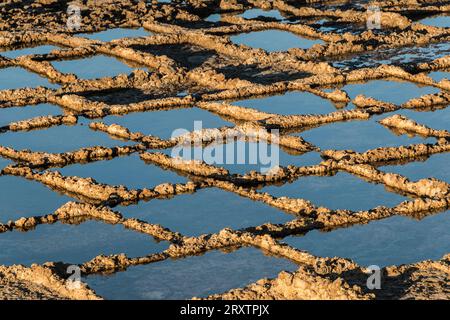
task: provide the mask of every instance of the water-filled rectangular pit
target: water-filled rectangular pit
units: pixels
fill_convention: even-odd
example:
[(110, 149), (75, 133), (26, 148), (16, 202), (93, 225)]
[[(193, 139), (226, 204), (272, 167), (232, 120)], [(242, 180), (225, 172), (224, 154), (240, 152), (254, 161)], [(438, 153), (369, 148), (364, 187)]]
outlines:
[(421, 46), (409, 46), (403, 47), (385, 48), (377, 50), (373, 50), (366, 52), (358, 52), (358, 54), (349, 54), (338, 57), (333, 57), (328, 59), (334, 67), (346, 70), (352, 70), (360, 68), (372, 68), (377, 67), (383, 64), (398, 66), (405, 66), (417, 64), (448, 56), (450, 53), (450, 45), (445, 42), (441, 43), (433, 43)]
[(400, 110), (392, 114), (400, 114), (405, 116), (412, 120), (413, 120), (420, 124), (425, 125), (431, 128), (439, 130), (448, 130), (450, 121), (450, 108), (447, 106), (440, 106), (435, 109), (431, 111), (429, 110)]
[(267, 18), (271, 18), (277, 20), (283, 20), (285, 19), (280, 12), (281, 11), (275, 10), (267, 10), (267, 11), (259, 9), (250, 9), (241, 14), (240, 17), (247, 19)]
[(59, 71), (67, 74), (71, 73), (76, 75), (79, 79), (96, 79), (106, 77), (113, 77), (122, 74), (130, 74), (134, 68), (126, 63), (126, 62), (112, 57), (101, 55), (91, 57), (72, 60), (58, 61), (52, 62), (53, 66)]
[(283, 270), (295, 271), (298, 266), (289, 261), (264, 255), (258, 250), (251, 248), (244, 248), (234, 252), (225, 254), (219, 251), (209, 252), (202, 256), (197, 256), (176, 260), (170, 260), (131, 268), (127, 271), (108, 276), (94, 275), (84, 279), (94, 290), (110, 299), (190, 299), (195, 296), (202, 297), (219, 292), (223, 292), (235, 287), (244, 286), (263, 277), (274, 277)]
[(97, 146), (111, 147), (127, 145), (131, 143), (123, 141), (116, 140), (100, 132), (96, 132), (90, 129), (87, 123), (81, 121), (79, 124), (71, 126), (63, 125), (41, 130), (10, 132), (0, 134), (0, 145), (12, 148), (18, 150), (29, 149), (35, 151), (39, 151), (53, 153), (59, 153), (63, 152), (74, 151), (81, 148)]
[(386, 172), (390, 172), (400, 174), (405, 176), (414, 181), (422, 179), (430, 178), (434, 178), (450, 183), (450, 167), (448, 166), (450, 159), (450, 154), (448, 153), (434, 155), (427, 159), (424, 159), (424, 161), (420, 161), (412, 162), (401, 165), (392, 165), (380, 167), (380, 169)]
[(0, 201), (2, 205), (0, 213), (0, 223), (7, 223), (9, 220), (14, 221), (24, 217), (40, 216), (52, 213), (65, 203), (72, 200), (72, 199), (50, 189), (38, 182), (28, 180), (21, 177), (2, 175), (0, 178), (0, 185), (2, 192), (0, 192)]
[(58, 50), (60, 48), (52, 45), (37, 45), (39, 46), (16, 49), (13, 49), (5, 51), (0, 51), (0, 55), (12, 59), (14, 59), (20, 56), (29, 55), (40, 55), (47, 54), (54, 50)]
[(446, 212), (433, 216), (427, 217), (422, 220), (416, 220), (405, 217), (394, 217), (384, 220), (371, 222), (366, 225), (359, 225), (348, 228), (339, 229), (328, 232), (311, 231), (304, 236), (286, 238), (285, 242), (301, 250), (305, 250), (319, 256), (333, 257), (337, 256), (349, 258), (361, 265), (367, 266), (376, 265), (380, 267), (418, 262), (429, 259), (440, 259), (450, 248), (450, 237), (447, 231), (450, 224), (450, 218)]
[(418, 136), (410, 137), (405, 134), (399, 136), (395, 134), (390, 130), (376, 121), (385, 118), (379, 116), (366, 121), (356, 121), (340, 122), (329, 124), (299, 133), (302, 138), (323, 150), (351, 150), (359, 152), (364, 152), (371, 149), (375, 149), (381, 147), (390, 147), (420, 143), (434, 143), (433, 139), (426, 139)]
[(16, 231), (3, 234), (0, 241), (3, 249), (0, 255), (0, 263), (5, 265), (20, 264), (30, 265), (35, 262), (41, 264), (50, 261), (62, 261), (79, 264), (86, 262), (101, 254), (109, 255), (123, 253), (130, 257), (138, 257), (161, 252), (168, 248), (169, 244), (165, 242), (157, 242), (150, 236), (127, 229), (120, 225), (110, 225), (103, 222), (89, 220), (84, 222), (71, 224), (59, 222), (51, 225), (41, 225), (28, 232), (20, 232)]
[(171, 171), (163, 169), (151, 164), (147, 164), (139, 158), (138, 154), (127, 156), (119, 157), (106, 161), (96, 162), (85, 164), (74, 164), (57, 170), (65, 176), (91, 177), (100, 183), (111, 185), (123, 185), (130, 189), (136, 189), (151, 188), (157, 185), (168, 182), (173, 183), (186, 183), (187, 179)]
[(320, 153), (314, 151), (306, 152), (301, 152), (284, 148), (276, 144), (271, 144), (264, 141), (256, 142), (252, 142), (241, 140), (235, 141), (218, 141), (203, 147), (198, 146), (194, 147), (184, 146), (181, 145), (172, 149), (165, 150), (162, 152), (174, 158), (180, 158), (184, 160), (196, 160), (203, 161), (207, 164), (225, 168), (231, 173), (244, 174), (254, 171), (265, 173), (272, 168), (279, 166), (286, 167), (290, 165), (301, 166), (309, 166), (319, 164), (321, 161)]
[(301, 198), (309, 200), (315, 205), (337, 210), (338, 209), (347, 209), (355, 211), (366, 210), (372, 209), (381, 205), (389, 207), (395, 206), (409, 198), (387, 191), (383, 185), (371, 183), (348, 173), (343, 172), (339, 172), (334, 176), (316, 177), (312, 176), (306, 177), (301, 177), (297, 180), (291, 183), (287, 183), (281, 186), (271, 186), (263, 188), (262, 191), (267, 192), (272, 195), (279, 197), (285, 196), (293, 198)]
[(124, 116), (111, 116), (104, 118), (104, 123), (109, 124), (118, 124), (127, 128), (132, 132), (140, 132), (146, 135), (153, 135), (164, 139), (168, 139), (196, 130), (211, 128), (218, 128), (224, 126), (232, 126), (231, 123), (212, 113), (198, 108), (185, 108), (181, 109), (177, 108), (169, 110), (158, 110), (141, 113), (131, 113)]
[(438, 82), (444, 80), (444, 79), (449, 80), (450, 80), (450, 71), (433, 71), (435, 72), (431, 72), (427, 75), (430, 76), (434, 81)]
[(16, 89), (23, 88), (34, 88), (40, 86), (51, 88), (57, 88), (58, 85), (49, 82), (49, 80), (36, 74), (19, 67), (0, 68), (0, 90)]
[(356, 84), (349, 84), (341, 88), (341, 90), (346, 91), (352, 99), (361, 94), (370, 97), (386, 102), (394, 103), (399, 105), (406, 102), (411, 99), (418, 98), (423, 95), (437, 93), (441, 91), (437, 88), (426, 86), (421, 86), (410, 82), (375, 80), (364, 83)]
[(262, 203), (256, 202), (226, 191), (215, 188), (207, 188), (191, 194), (177, 196), (170, 200), (164, 199), (158, 199), (140, 203), (139, 204), (120, 208), (120, 210), (125, 216), (139, 219), (153, 223), (160, 224), (172, 230), (176, 230), (188, 236), (198, 236), (202, 234), (215, 233), (225, 228), (240, 229), (264, 224), (268, 222), (275, 223), (284, 223), (293, 219), (293, 216)]
[(437, 15), (439, 16), (430, 17), (420, 20), (419, 22), (426, 25), (437, 27), (441, 27), (445, 28), (450, 26), (450, 16), (448, 15)]
[(15, 122), (29, 119), (37, 117), (52, 115), (56, 116), (62, 114), (63, 110), (58, 106), (50, 104), (40, 104), (36, 105), (32, 105), (17, 107), (0, 108), (0, 127), (5, 126), (12, 122)]
[(256, 110), (269, 113), (274, 113), (284, 115), (311, 114), (327, 114), (338, 110), (331, 101), (328, 100), (308, 92), (299, 92), (295, 91), (293, 92), (289, 92), (282, 94), (237, 101), (233, 102), (233, 105), (256, 109)]

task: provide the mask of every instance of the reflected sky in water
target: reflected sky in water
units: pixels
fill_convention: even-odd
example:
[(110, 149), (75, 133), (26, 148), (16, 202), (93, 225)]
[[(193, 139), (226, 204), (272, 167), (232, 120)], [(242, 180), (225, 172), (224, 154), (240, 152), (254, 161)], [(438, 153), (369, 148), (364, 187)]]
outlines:
[(413, 263), (429, 259), (438, 260), (450, 251), (450, 236), (448, 229), (450, 222), (450, 217), (449, 212), (428, 217), (420, 221), (398, 216), (378, 221), (373, 221), (366, 225), (362, 225), (326, 232), (312, 231), (301, 237), (288, 237), (283, 241), (301, 250), (306, 250), (315, 255), (327, 257), (333, 257), (338, 256), (352, 259), (357, 263), (363, 266), (376, 265), (382, 267), (390, 265), (394, 265)]
[(169, 244), (165, 242), (158, 243), (150, 236), (127, 229), (119, 225), (110, 225), (102, 222), (92, 221), (87, 221), (77, 225), (73, 225), (58, 223), (51, 225), (41, 225), (34, 230), (26, 233), (14, 232), (2, 234), (0, 242), (3, 248), (0, 254), (0, 264), (21, 264), (30, 265), (34, 263), (44, 263), (50, 261), (61, 261), (80, 264), (88, 261), (100, 254), (110, 255), (124, 253), (131, 257), (137, 257), (159, 252), (167, 249)]
[(233, 193), (214, 188), (200, 190), (194, 194), (180, 195), (168, 200), (163, 199), (146, 202), (142, 202), (136, 205), (119, 208), (126, 216), (140, 219), (163, 225), (169, 229), (178, 231), (189, 236), (198, 236), (202, 234), (214, 233), (226, 228), (240, 229), (263, 224), (268, 222), (275, 223), (284, 223), (293, 219), (294, 217), (262, 203), (253, 201), (239, 196)]
[(40, 104), (38, 105), (33, 105), (21, 107), (0, 108), (0, 127), (6, 125), (10, 123), (30, 119), (36, 117), (52, 115), (59, 115), (63, 113), (62, 109), (56, 105), (48, 104)]
[(378, 80), (374, 80), (366, 83), (354, 84), (348, 84), (341, 88), (349, 94), (350, 98), (354, 99), (358, 95), (362, 94), (368, 97), (371, 97), (386, 102), (394, 103), (399, 105), (406, 102), (411, 99), (419, 97), (426, 94), (432, 94), (440, 92), (440, 90), (436, 88), (428, 86), (420, 86), (409, 82)]
[(326, 114), (337, 110), (335, 106), (327, 99), (325, 99), (308, 92), (302, 92), (294, 91), (292, 92), (287, 92), (284, 94), (237, 101), (231, 103), (234, 105), (256, 109), (260, 111), (285, 115), (308, 114)]
[(118, 124), (127, 127), (133, 132), (141, 132), (147, 135), (153, 135), (167, 140), (173, 136), (178, 136), (184, 133), (203, 128), (216, 128), (226, 126), (233, 126), (231, 123), (212, 113), (198, 108), (185, 108), (183, 109), (174, 109), (170, 110), (154, 111), (143, 113), (131, 113), (124, 116), (110, 116), (103, 119), (102, 121), (107, 124)]
[(111, 147), (121, 145), (129, 145), (130, 143), (112, 139), (107, 135), (101, 132), (91, 130), (85, 122), (81, 121), (78, 125), (68, 126), (64, 125), (40, 130), (12, 132), (7, 132), (0, 135), (0, 145), (10, 147), (17, 150), (30, 149), (34, 151), (41, 151), (55, 153), (73, 151), (85, 147), (100, 146)]
[(124, 185), (130, 188), (135, 189), (152, 188), (157, 185), (168, 182), (173, 183), (186, 183), (187, 179), (171, 171), (163, 169), (153, 164), (147, 164), (139, 158), (139, 154), (134, 154), (129, 156), (119, 157), (106, 161), (102, 161), (85, 164), (76, 164), (57, 169), (63, 175), (69, 176), (92, 177), (98, 182), (113, 185)]
[(101, 55), (97, 55), (92, 57), (81, 58), (73, 60), (57, 61), (52, 62), (53, 66), (59, 71), (63, 73), (70, 73), (74, 74), (81, 79), (96, 79), (106, 77), (113, 77), (122, 74), (130, 74), (133, 70), (133, 68), (129, 66), (124, 62), (112, 57)]
[(413, 144), (418, 143), (434, 142), (434, 139), (425, 139), (421, 137), (409, 137), (405, 135), (398, 136), (392, 133), (389, 129), (378, 123), (379, 117), (375, 117), (371, 119), (363, 121), (359, 120), (344, 122), (340, 122), (328, 124), (300, 133), (301, 137), (323, 150), (351, 150), (359, 152), (364, 152), (370, 149), (374, 149), (380, 147), (389, 147)]
[(441, 27), (446, 28), (450, 27), (450, 16), (448, 15), (441, 15), (439, 16), (430, 17), (420, 20), (419, 22), (426, 25), (437, 27)]
[[(31, 181), (21, 177), (9, 176), (0, 176), (0, 187), (2, 191), (0, 194), (0, 201), (1, 205), (0, 210), (0, 222), (5, 223), (10, 220), (14, 221), (24, 217), (40, 216), (52, 213), (62, 205), (71, 200), (69, 197), (60, 194), (48, 188), (39, 182)], [(0, 237), (0, 244), (2, 240), (2, 237)]]
[(318, 177), (312, 176), (302, 177), (291, 183), (287, 183), (281, 186), (271, 186), (265, 187), (261, 190), (277, 197), (287, 196), (285, 197), (307, 199), (317, 206), (323, 206), (332, 209), (347, 209), (355, 211), (364, 210), (368, 210), (381, 205), (392, 207), (408, 199), (402, 196), (386, 191), (384, 185), (369, 183), (360, 178), (345, 172), (338, 172), (335, 176), (327, 177)]
[(58, 50), (59, 48), (55, 46), (51, 45), (41, 45), (33, 47), (4, 51), (0, 51), (0, 55), (4, 56), (11, 59), (17, 58), (17, 57), (25, 55), (46, 54), (50, 53), (53, 50)]
[(0, 69), (0, 90), (16, 89), (28, 87), (33, 88), (40, 86), (51, 88), (57, 88), (58, 85), (50, 83), (47, 79), (36, 74), (21, 68), (17, 67), (9, 67), (7, 68)]
[[(184, 299), (216, 293), (243, 286), (264, 277), (274, 277), (281, 271), (298, 269), (292, 262), (263, 255), (260, 251), (252, 248), (244, 248), (233, 253), (209, 252), (204, 255), (134, 267), (111, 276), (90, 276), (86, 280), (99, 294), (112, 299)], [(353, 259), (361, 265), (376, 264), (380, 266), (415, 262), (426, 259), (438, 259), (450, 249), (448, 211), (419, 221), (403, 217), (397, 217), (324, 233), (313, 231), (302, 237), (289, 237), (284, 240), (291, 245), (319, 256), (340, 256)], [(99, 254), (126, 253), (131, 256), (141, 256), (165, 250), (169, 246), (166, 242), (157, 243), (151, 237), (116, 226), (90, 220), (77, 226), (64, 224), (42, 225), (27, 233), (12, 232), (0, 235), (0, 264), (58, 262), (82, 263)], [(218, 232), (224, 228), (240, 229), (265, 223), (285, 223), (294, 217), (267, 205), (215, 188), (208, 188), (193, 194), (179, 195), (169, 200), (155, 200), (117, 209), (127, 217), (140, 219), (159, 224), (189, 236)], [(347, 173), (340, 172), (331, 177), (303, 177), (282, 186), (268, 186), (259, 190), (280, 197), (304, 198), (316, 205), (336, 209), (366, 210), (382, 205), (392, 207), (409, 198), (387, 191), (383, 185), (373, 184)], [(433, 139), (403, 135), (398, 136), (377, 122), (391, 113), (365, 120), (333, 123), (296, 134), (322, 149), (350, 149), (360, 152), (383, 146), (397, 146), (418, 143), (435, 143)], [(150, 188), (163, 182), (184, 183), (188, 178), (140, 160), (139, 155), (135, 155), (82, 165), (77, 163), (58, 170), (63, 174), (94, 178), (99, 182), (115, 185), (123, 184), (130, 188)], [(114, 139), (101, 132), (94, 132), (88, 128), (89, 121), (81, 119), (78, 125), (56, 127), (28, 132), (0, 133), (0, 145), (36, 151), (64, 152), (97, 145), (109, 147), (131, 143)], [(41, 184), (18, 177), (0, 176), (0, 222), (51, 213), (72, 198), (53, 191)], [(234, 125), (219, 116), (195, 107), (106, 117), (101, 120), (107, 124), (116, 123), (136, 131), (169, 139), (176, 129), (195, 130), (194, 121), (202, 121), (203, 129)], [(301, 114), (323, 114), (336, 111), (336, 107), (329, 101), (305, 92), (289, 92), (285, 94), (231, 102), (236, 105), (284, 115)], [(348, 57), (333, 64), (339, 67), (371, 66), (382, 63), (414, 63), (447, 55), (450, 49), (448, 42), (421, 47), (391, 49)], [(361, 94), (398, 105), (419, 96), (440, 92), (436, 88), (395, 81), (376, 80), (363, 84), (349, 84), (342, 87), (352, 99)], [(52, 62), (56, 69), (65, 73), (73, 73), (84, 80), (130, 73), (135, 67), (113, 57), (98, 55), (72, 60)], [(323, 41), (307, 39), (286, 31), (268, 30), (231, 36), (232, 42), (273, 52), (297, 48), (306, 49)], [(418, 161), (408, 164), (379, 167), (382, 171), (399, 173), (413, 180), (431, 177), (450, 182), (449, 153), (430, 156), (426, 162)], [(0, 90), (42, 86), (59, 88), (43, 77), (18, 67), (0, 68)], [(64, 109), (48, 104), (0, 109), (0, 126), (38, 116), (64, 114)], [(433, 112), (395, 111), (433, 128), (449, 130), (450, 114), (447, 107)], [(118, 28), (102, 32), (77, 35), (106, 42), (127, 37), (149, 36), (153, 34), (142, 29)], [(317, 164), (321, 161), (319, 152), (300, 154), (280, 150), (280, 164), (301, 166)], [(41, 45), (31, 48), (3, 51), (0, 55), (12, 58), (27, 54), (44, 54), (59, 48), (49, 45)], [(265, 11), (257, 9), (246, 11), (241, 17), (252, 19), (262, 16), (286, 20), (277, 10)], [(221, 164), (234, 173), (243, 173), (262, 168), (259, 163), (242, 165)], [(447, 15), (420, 20), (427, 25), (449, 26)], [(436, 82), (449, 77), (449, 72), (437, 71), (429, 73)], [(2, 168), (12, 162), (1, 157), (0, 164)], [(208, 21), (219, 21), (220, 15), (211, 15)], [(246, 143), (246, 157), (252, 143)], [(172, 150), (162, 150), (169, 155)]]
[(238, 251), (226, 254), (219, 251), (208, 252), (204, 255), (175, 260), (169, 260), (148, 265), (129, 268), (126, 272), (120, 272), (110, 276), (90, 276), (84, 279), (97, 293), (108, 299), (189, 299), (195, 296), (204, 297), (208, 295), (227, 291), (233, 288), (242, 287), (265, 277), (272, 278), (276, 277), (281, 270), (295, 271), (299, 266), (286, 260), (265, 256), (259, 250), (251, 248), (245, 248)]

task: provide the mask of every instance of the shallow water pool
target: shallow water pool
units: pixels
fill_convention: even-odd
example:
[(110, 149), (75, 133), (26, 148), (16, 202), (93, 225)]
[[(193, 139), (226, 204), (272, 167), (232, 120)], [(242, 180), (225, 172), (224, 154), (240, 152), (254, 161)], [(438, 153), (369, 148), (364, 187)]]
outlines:
[(38, 46), (25, 48), (9, 50), (5, 51), (0, 51), (0, 55), (4, 56), (11, 59), (14, 59), (20, 56), (29, 55), (43, 54), (47, 54), (51, 52), (53, 50), (57, 50), (61, 48), (51, 45), (40, 45)]
[(351, 259), (363, 266), (376, 265), (380, 267), (403, 264), (413, 263), (429, 259), (438, 260), (450, 251), (450, 235), (447, 230), (450, 225), (449, 211), (420, 220), (397, 216), (384, 220), (371, 222), (366, 225), (360, 225), (328, 232), (313, 231), (301, 237), (286, 237), (285, 242), (301, 250), (306, 250), (313, 254), (326, 257), (333, 257), (337, 256)]
[(233, 288), (244, 286), (264, 277), (272, 278), (277, 276), (280, 271), (287, 270), (294, 271), (299, 267), (292, 262), (263, 255), (259, 250), (251, 248), (246, 248), (226, 254), (219, 251), (210, 252), (200, 256), (189, 257), (184, 259), (163, 261), (144, 266), (131, 267), (126, 271), (109, 276), (89, 276), (84, 279), (96, 292), (108, 299), (190, 299), (195, 296), (201, 297), (220, 292), (224, 292)]
[(164, 251), (169, 246), (167, 242), (157, 242), (150, 236), (127, 229), (119, 225), (112, 225), (91, 220), (75, 225), (59, 223), (51, 225), (40, 225), (34, 230), (25, 233), (17, 231), (3, 234), (0, 241), (3, 249), (0, 254), (0, 264), (10, 265), (15, 264), (24, 264), (29, 266), (33, 263), (43, 263), (51, 261), (60, 261), (79, 264), (86, 262), (101, 254), (107, 255), (124, 253), (131, 257), (137, 257)]
[(58, 85), (52, 83), (47, 79), (36, 74), (19, 67), (10, 67), (6, 68), (0, 69), (0, 90), (16, 89), (28, 87), (33, 88), (40, 86), (51, 88), (58, 88)]
[(97, 79), (105, 77), (113, 77), (122, 74), (129, 74), (132, 72), (133, 68), (124, 62), (112, 57), (101, 55), (96, 55), (96, 56), (72, 60), (58, 61), (52, 62), (53, 66), (59, 71), (63, 73), (71, 73), (82, 79)]
[(273, 186), (265, 187), (261, 190), (277, 197), (285, 196), (292, 198), (299, 198), (311, 201), (315, 206), (323, 206), (333, 210), (342, 209), (347, 209), (355, 211), (366, 210), (372, 209), (381, 205), (392, 207), (397, 205), (403, 201), (408, 200), (407, 198), (391, 192), (387, 191), (383, 185), (370, 183), (360, 178), (345, 172), (338, 172), (335, 176), (327, 177), (316, 177), (314, 176), (302, 177), (291, 183), (287, 183), (281, 186)]
[(38, 105), (32, 105), (20, 107), (16, 107), (0, 108), (0, 127), (6, 125), (10, 123), (30, 119), (36, 117), (52, 115), (59, 115), (63, 113), (63, 110), (59, 107), (55, 105), (49, 104), (40, 104)]
[(295, 91), (293, 92), (288, 92), (284, 94), (237, 101), (231, 103), (234, 105), (251, 108), (264, 112), (286, 115), (311, 114), (324, 114), (336, 111), (336, 107), (328, 100), (320, 97), (308, 92), (299, 92)]

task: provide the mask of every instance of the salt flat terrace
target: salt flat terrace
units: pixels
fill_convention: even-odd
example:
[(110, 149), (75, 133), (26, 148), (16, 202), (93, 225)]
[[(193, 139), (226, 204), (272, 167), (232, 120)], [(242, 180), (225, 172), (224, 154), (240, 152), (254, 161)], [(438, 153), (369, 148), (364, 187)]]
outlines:
[[(0, 240), (0, 298), (113, 299), (187, 299), (195, 297), (217, 299), (449, 299), (450, 255), (449, 225), (450, 183), (449, 159), (450, 49), (450, 1), (372, 1), (369, 5), (378, 7), (379, 27), (368, 29), (366, 22), (372, 18), (368, 1), (261, 1), (257, 0), (115, 1), (85, 1), (68, 11), (66, 0), (9, 0), (0, 5)], [(263, 173), (264, 163), (211, 163), (202, 158), (174, 158), (174, 147), (188, 144), (193, 151), (213, 146), (230, 136), (239, 136), (249, 156), (255, 146), (279, 147), (279, 166)], [(365, 285), (372, 265), (380, 266), (383, 276), (382, 290), (372, 290)], [(74, 267), (81, 271), (83, 285), (78, 289), (67, 288), (67, 281)], [(171, 136), (179, 128), (185, 129), (183, 135)]]

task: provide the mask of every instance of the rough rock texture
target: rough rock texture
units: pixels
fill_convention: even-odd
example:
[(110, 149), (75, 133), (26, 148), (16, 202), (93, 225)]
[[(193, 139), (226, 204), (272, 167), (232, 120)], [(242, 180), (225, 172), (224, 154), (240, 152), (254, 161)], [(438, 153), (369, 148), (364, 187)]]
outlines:
[(355, 268), (351, 271), (345, 270), (336, 274), (324, 274), (303, 266), (295, 273), (281, 272), (276, 279), (263, 279), (242, 289), (234, 289), (225, 293), (210, 296), (206, 299), (246, 300), (257, 299), (271, 300), (275, 299), (304, 300), (318, 299), (322, 300), (387, 299), (418, 300), (427, 299), (450, 300), (450, 289), (448, 285), (450, 278), (450, 256), (448, 255), (437, 261), (424, 261), (415, 264), (389, 267), (381, 269), (382, 275), (381, 289), (370, 290), (361, 286), (348, 284), (363, 280), (364, 276), (358, 275)]
[[(67, 9), (57, 0), (24, 1), (12, 0), (0, 4), (0, 72), (8, 68), (21, 68), (45, 78), (55, 85), (54, 89), (43, 87), (0, 90), (0, 109), (50, 103), (61, 107), (61, 114), (1, 124), (0, 134), (20, 134), (15, 131), (44, 130), (54, 126), (77, 126), (89, 122), (89, 128), (132, 143), (126, 146), (115, 147), (95, 146), (62, 153), (52, 153), (35, 150), (16, 150), (9, 146), (0, 146), (0, 156), (13, 162), (1, 170), (0, 179), (7, 175), (33, 180), (79, 201), (67, 203), (53, 213), (40, 213), (0, 224), (0, 235), (9, 232), (33, 232), (42, 225), (58, 222), (80, 224), (90, 220), (122, 226), (169, 244), (169, 249), (133, 259), (121, 253), (106, 256), (101, 253), (78, 266), (84, 275), (123, 272), (134, 266), (200, 255), (213, 250), (237, 250), (246, 246), (254, 247), (279, 258), (292, 260), (300, 266), (295, 273), (283, 272), (274, 280), (263, 279), (246, 287), (207, 298), (217, 299), (449, 299), (449, 255), (440, 260), (383, 268), (383, 290), (367, 290), (367, 269), (347, 259), (318, 257), (281, 243), (286, 236), (305, 234), (312, 230), (329, 230), (349, 227), (398, 215), (418, 219), (448, 211), (450, 204), (450, 182), (429, 178), (414, 181), (404, 176), (379, 170), (378, 166), (426, 160), (430, 156), (450, 151), (449, 130), (438, 130), (397, 114), (386, 117), (377, 125), (388, 127), (392, 133), (434, 138), (435, 142), (389, 147), (383, 146), (362, 152), (350, 150), (322, 150), (302, 138), (302, 131), (339, 122), (371, 120), (375, 116), (410, 109), (426, 112), (446, 108), (450, 102), (450, 80), (434, 81), (430, 71), (448, 71), (450, 67), (449, 50), (436, 48), (450, 41), (450, 28), (435, 27), (416, 22), (420, 18), (450, 11), (447, 3), (437, 0), (401, 0), (379, 1), (381, 30), (367, 30), (368, 4), (317, 1), (253, 0), (211, 1), (189, 0), (175, 4), (123, 1), (84, 1), (78, 4), (84, 16), (79, 30), (69, 30)], [(216, 233), (189, 237), (160, 225), (127, 217), (111, 208), (157, 199), (169, 199), (178, 195), (193, 193), (204, 188), (216, 188), (268, 205), (293, 216), (292, 220), (281, 224), (268, 223), (239, 230), (224, 229)], [(385, 187), (387, 191), (411, 197), (406, 201), (390, 208), (382, 206), (363, 211), (335, 210), (318, 206), (307, 199), (274, 196), (258, 189), (263, 186), (284, 184), (306, 176), (331, 176), (343, 171)], [(275, 168), (265, 175), (254, 171), (233, 175), (226, 169), (206, 163), (172, 158), (156, 151), (187, 144), (204, 146), (231, 136), (245, 140), (275, 144), (291, 155), (319, 152), (324, 160), (309, 166), (293, 165)], [(186, 184), (165, 183), (140, 190), (100, 183), (91, 178), (63, 176), (52, 168), (129, 156), (136, 153), (145, 161), (189, 178)], [(98, 299), (86, 285), (75, 291), (67, 289), (64, 270), (70, 261), (31, 266), (0, 266), (0, 299)], [(181, 109), (201, 109), (230, 122), (230, 126), (193, 131), (172, 140), (133, 131), (121, 125), (91, 120), (132, 113)], [(272, 96), (290, 92), (302, 92), (325, 99), (337, 108), (330, 113), (307, 114), (298, 105), (298, 113), (286, 115), (240, 106), (239, 100)], [(440, 92), (417, 97), (400, 104), (359, 95), (352, 99), (342, 86), (382, 79), (388, 81), (401, 81), (437, 88)], [(62, 72), (53, 65), (54, 61), (87, 58), (103, 54), (118, 59), (134, 68), (129, 74), (117, 74), (111, 77), (86, 79)], [(283, 52), (272, 52), (233, 43), (232, 35), (276, 29), (322, 42), (305, 49), (293, 48)], [(143, 37), (119, 39), (107, 42), (80, 37), (81, 33), (120, 28), (143, 28), (151, 33)], [(2, 51), (32, 47), (39, 45), (53, 45), (58, 47), (48, 53), (7, 58)], [(239, 16), (242, 11), (251, 8), (280, 11), (283, 19), (260, 17), (246, 19)], [(401, 58), (405, 49), (421, 54), (410, 61)], [(211, 14), (221, 14), (219, 22), (206, 21)], [(280, 135), (274, 135), (272, 129), (280, 129)]]
[(97, 300), (102, 299), (84, 284), (80, 282), (80, 288), (74, 288), (69, 285), (52, 270), (52, 264), (46, 266), (34, 265), (29, 268), (18, 265), (8, 267), (0, 266), (0, 299), (5, 300), (40, 300), (44, 299), (72, 300)]

